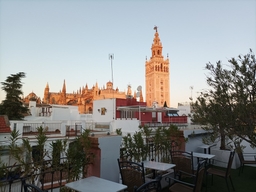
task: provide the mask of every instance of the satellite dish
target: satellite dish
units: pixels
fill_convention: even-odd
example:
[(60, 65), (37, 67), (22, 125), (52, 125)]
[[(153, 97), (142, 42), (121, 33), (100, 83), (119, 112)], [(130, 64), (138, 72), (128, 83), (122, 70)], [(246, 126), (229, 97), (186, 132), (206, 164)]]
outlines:
[(137, 89), (138, 93), (139, 92), (142, 90), (142, 86), (138, 86)]

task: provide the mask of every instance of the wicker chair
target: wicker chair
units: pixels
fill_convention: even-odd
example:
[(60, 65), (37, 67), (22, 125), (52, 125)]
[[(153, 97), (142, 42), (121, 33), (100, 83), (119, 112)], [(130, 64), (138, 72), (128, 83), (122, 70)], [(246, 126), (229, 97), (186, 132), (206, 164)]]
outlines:
[(172, 163), (176, 165), (174, 169), (175, 173), (175, 176), (179, 178), (180, 179), (184, 177), (191, 177), (191, 174), (194, 174), (193, 157), (193, 152), (177, 151), (170, 151), (171, 157), (171, 159)]
[(247, 154), (250, 156), (254, 156), (254, 160), (245, 160), (244, 157), (244, 153), (243, 155), (242, 151), (238, 150), (240, 151), (237, 151), (237, 153), (240, 161), (239, 176), (242, 171), (243, 173), (244, 165), (248, 164), (246, 165), (256, 165), (256, 154)]
[(213, 175), (215, 175), (221, 177), (225, 179), (228, 190), (229, 191), (228, 179), (229, 177), (233, 190), (235, 191), (233, 183), (231, 177), (231, 168), (233, 160), (235, 153), (235, 151), (231, 151), (230, 154), (226, 170), (225, 171), (217, 168), (213, 168), (211, 167), (207, 169), (207, 174), (211, 174), (212, 176), (212, 185), (213, 183)]
[(131, 192), (135, 191), (134, 190), (134, 186), (138, 186), (139, 187), (143, 184), (145, 183), (145, 179), (144, 164), (142, 163), (138, 163), (130, 161), (120, 161), (118, 158), (118, 163), (122, 181), (122, 184), (127, 185), (127, 187), (126, 191)]
[(169, 178), (169, 179), (174, 181), (174, 183), (169, 187), (169, 191), (174, 192), (201, 192), (201, 191), (203, 180), (204, 175), (205, 171), (206, 160), (203, 160), (198, 163), (197, 170), (195, 175), (190, 175), (194, 178), (193, 183), (189, 183), (179, 180), (178, 180), (174, 178)]
[(162, 188), (161, 186), (161, 182), (162, 176), (160, 175), (156, 177), (156, 179), (150, 181), (146, 183), (145, 183), (139, 187), (135, 186), (134, 188), (134, 192), (161, 192)]

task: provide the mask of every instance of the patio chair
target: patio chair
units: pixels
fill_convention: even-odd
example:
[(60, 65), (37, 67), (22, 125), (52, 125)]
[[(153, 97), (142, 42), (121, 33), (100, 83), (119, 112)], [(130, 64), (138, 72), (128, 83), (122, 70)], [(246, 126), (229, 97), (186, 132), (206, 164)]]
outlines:
[(127, 185), (127, 187), (126, 191), (131, 192), (135, 191), (134, 190), (134, 186), (138, 186), (139, 187), (143, 184), (145, 183), (145, 179), (144, 164), (142, 163), (138, 163), (130, 161), (120, 161), (118, 158), (118, 163), (121, 176), (122, 184)]
[(134, 188), (134, 192), (161, 192), (162, 188), (161, 186), (161, 182), (162, 176), (160, 175), (156, 177), (156, 179), (150, 181), (145, 183), (139, 187), (135, 186)]
[(174, 192), (201, 192), (201, 191), (203, 180), (204, 175), (205, 171), (206, 160), (201, 160), (203, 161), (199, 161), (197, 166), (197, 170), (195, 175), (191, 175), (192, 178), (193, 176), (193, 183), (190, 183), (179, 180), (175, 178), (170, 177), (169, 179), (175, 182), (169, 187), (169, 191)]
[(23, 184), (24, 190), (24, 192), (49, 192), (47, 190), (43, 190), (36, 186), (32, 184), (25, 183)]
[(212, 185), (213, 183), (213, 176), (215, 175), (221, 177), (225, 179), (228, 190), (229, 191), (228, 179), (229, 177), (233, 190), (235, 191), (233, 183), (231, 177), (231, 168), (233, 160), (235, 153), (235, 151), (231, 151), (230, 154), (226, 170), (222, 170), (218, 168), (214, 167), (215, 168), (211, 167), (207, 169), (207, 174), (211, 174), (212, 176)]
[(193, 157), (193, 152), (177, 151), (170, 151), (171, 157), (171, 159), (172, 163), (176, 165), (174, 169), (175, 175), (177, 177), (180, 179), (186, 177), (190, 177), (192, 173), (193, 174), (194, 174)]
[(243, 172), (244, 166), (245, 165), (256, 165), (256, 154), (249, 153), (246, 155), (250, 156), (254, 156), (254, 160), (246, 160), (244, 159), (244, 155), (241, 150), (238, 150), (237, 152), (240, 162), (239, 175), (240, 177), (240, 173)]

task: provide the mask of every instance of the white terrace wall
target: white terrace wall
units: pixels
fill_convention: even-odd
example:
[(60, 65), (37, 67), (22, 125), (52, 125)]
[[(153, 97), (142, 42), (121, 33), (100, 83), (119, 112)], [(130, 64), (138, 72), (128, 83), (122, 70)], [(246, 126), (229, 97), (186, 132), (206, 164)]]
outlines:
[(123, 120), (119, 119), (118, 119), (113, 122), (111, 122), (111, 127), (110, 129), (111, 133), (115, 133), (116, 131), (116, 129), (120, 129), (120, 127), (124, 137), (126, 135), (129, 133), (133, 134), (134, 133), (139, 130), (139, 119), (138, 121), (135, 117), (135, 119), (125, 119), (127, 120), (121, 119)]

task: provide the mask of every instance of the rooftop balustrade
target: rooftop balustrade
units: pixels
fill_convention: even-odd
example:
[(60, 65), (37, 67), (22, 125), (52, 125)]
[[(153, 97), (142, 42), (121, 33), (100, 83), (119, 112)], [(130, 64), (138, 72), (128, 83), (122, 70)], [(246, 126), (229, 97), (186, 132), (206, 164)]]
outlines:
[(91, 132), (100, 133), (105, 133), (110, 132), (110, 123), (106, 123), (102, 122), (103, 123), (91, 122), (86, 122), (84, 126), (82, 123), (65, 124), (61, 122), (49, 122), (51, 123), (45, 122), (40, 122), (36, 123), (23, 123), (23, 125), (21, 129), (22, 135), (24, 137), (30, 136), (34, 136), (38, 133), (37, 128), (39, 127), (43, 127), (47, 135), (51, 135), (68, 136), (68, 137), (73, 136), (79, 136), (82, 132), (83, 128), (91, 130)]

